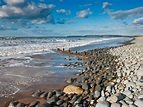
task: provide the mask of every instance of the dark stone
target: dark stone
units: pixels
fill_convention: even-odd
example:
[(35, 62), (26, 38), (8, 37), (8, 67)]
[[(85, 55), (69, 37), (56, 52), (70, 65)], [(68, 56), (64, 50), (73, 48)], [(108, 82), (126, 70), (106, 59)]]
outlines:
[(47, 103), (52, 104), (54, 103), (59, 99), (55, 96), (53, 96), (53, 97), (47, 100)]
[(56, 105), (60, 106), (60, 105), (64, 103), (64, 100), (60, 100), (56, 102)]
[(14, 106), (18, 105), (19, 102), (18, 101), (14, 101), (10, 103), (9, 106), (10, 107), (16, 107)]
[(87, 83), (82, 83), (82, 89), (87, 90), (89, 90), (89, 84)]
[(63, 93), (61, 90), (57, 90), (55, 91), (56, 93), (57, 98), (58, 97), (64, 94)]
[(98, 91), (102, 91), (100, 90), (102, 89), (100, 85), (96, 85), (95, 89)]
[(46, 98), (48, 95), (48, 93), (44, 92), (46, 93), (41, 94), (40, 97), (41, 98)]
[(40, 107), (53, 107), (48, 103), (46, 103), (39, 106)]
[(33, 102), (28, 106), (30, 107), (34, 107), (40, 103), (39, 101), (35, 101)]

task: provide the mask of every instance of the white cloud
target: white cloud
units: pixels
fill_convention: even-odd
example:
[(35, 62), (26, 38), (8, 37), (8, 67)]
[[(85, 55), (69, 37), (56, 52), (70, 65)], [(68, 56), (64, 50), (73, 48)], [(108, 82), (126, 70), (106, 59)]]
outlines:
[(128, 17), (138, 16), (142, 16), (143, 14), (143, 7), (140, 7), (136, 8), (128, 10), (123, 11), (123, 10), (116, 11), (112, 12), (108, 12), (109, 15), (114, 19), (124, 19)]
[(70, 10), (60, 9), (55, 11), (59, 14), (63, 14), (67, 15), (71, 14), (71, 11)]
[(92, 4), (86, 4), (84, 5), (80, 5), (80, 7), (85, 7), (92, 6)]
[(3, 0), (8, 4), (6, 5), (16, 6), (20, 6), (24, 4), (25, 2), (25, 0)]
[(92, 12), (91, 13), (90, 8), (86, 9), (88, 10), (84, 10), (77, 12), (77, 17), (80, 18), (88, 18), (90, 14), (91, 16)]
[[(33, 2), (27, 2), (26, 4), (24, 0), (5, 0), (5, 1), (7, 4), (0, 7), (0, 19), (28, 19), (32, 21), (32, 23), (35, 22), (39, 24), (41, 23), (48, 22), (49, 19), (46, 17), (49, 17), (53, 8), (55, 8), (55, 5), (51, 4), (37, 4)], [(19, 6), (17, 5), (23, 5), (21, 4), (25, 4), (27, 5)], [(39, 22), (39, 23), (37, 22), (38, 20)]]
[(112, 4), (107, 2), (103, 2), (103, 4), (102, 8), (105, 9), (110, 9), (110, 8)]
[(143, 25), (143, 17), (136, 19), (132, 22), (135, 24), (139, 25)]

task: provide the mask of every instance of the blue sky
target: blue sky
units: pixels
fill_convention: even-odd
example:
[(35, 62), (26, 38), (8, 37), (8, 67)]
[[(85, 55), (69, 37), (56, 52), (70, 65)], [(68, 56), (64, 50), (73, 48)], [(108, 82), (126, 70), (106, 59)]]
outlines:
[(118, 35), (143, 35), (143, 0), (0, 0), (0, 36), (58, 36), (81, 35), (96, 35), (100, 34), (101, 35), (107, 34)]

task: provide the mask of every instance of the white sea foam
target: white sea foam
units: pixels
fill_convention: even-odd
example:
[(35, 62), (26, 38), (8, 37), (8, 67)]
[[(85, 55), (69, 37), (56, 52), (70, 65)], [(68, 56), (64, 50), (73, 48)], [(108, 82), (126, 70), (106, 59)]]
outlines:
[(44, 39), (46, 40), (42, 39), (30, 39), (22, 40), (24, 39), (12, 40), (0, 40), (0, 56), (7, 56), (11, 55), (27, 53), (40, 52), (49, 51), (50, 53), (52, 49), (63, 48), (71, 48), (81, 46), (87, 45), (93, 43), (101, 42), (103, 41), (107, 41), (113, 39), (117, 39), (115, 38), (106, 38), (98, 39), (94, 38), (90, 39), (86, 38), (88, 39), (78, 39), (74, 40), (66, 39)]

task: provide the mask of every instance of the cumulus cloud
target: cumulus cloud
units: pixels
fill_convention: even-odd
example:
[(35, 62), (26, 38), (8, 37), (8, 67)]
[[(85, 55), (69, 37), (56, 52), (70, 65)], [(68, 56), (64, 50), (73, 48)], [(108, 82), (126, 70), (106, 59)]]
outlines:
[(139, 7), (137, 8), (136, 8), (128, 10), (122, 11), (124, 10), (121, 10), (107, 13), (114, 19), (124, 19), (128, 17), (138, 16), (142, 16), (143, 14), (143, 7)]
[(107, 2), (103, 2), (103, 4), (102, 8), (106, 10), (109, 10), (110, 9), (112, 4)]
[(143, 17), (136, 19), (132, 22), (135, 24), (139, 25), (143, 25)]
[(59, 14), (61, 14), (70, 15), (71, 13), (71, 11), (70, 10), (60, 9), (55, 11)]
[(25, 4), (25, 0), (3, 0), (5, 1), (7, 5), (16, 6), (20, 6)]
[[(33, 2), (27, 2), (24, 0), (5, 0), (6, 4), (7, 5), (2, 5), (0, 8), (0, 19), (27, 19), (32, 20), (32, 22), (34, 22), (38, 23), (39, 20), (39, 24), (41, 23), (45, 23), (44, 22), (46, 23), (49, 19), (48, 18), (50, 15), (53, 8), (55, 8), (55, 5), (51, 4), (37, 4)], [(23, 5), (24, 6), (19, 6), (19, 5)], [(34, 19), (36, 21), (33, 21)]]
[(78, 18), (88, 18), (90, 14), (91, 16), (92, 12), (90, 10), (90, 8), (86, 9), (88, 10), (83, 10), (76, 13)]

